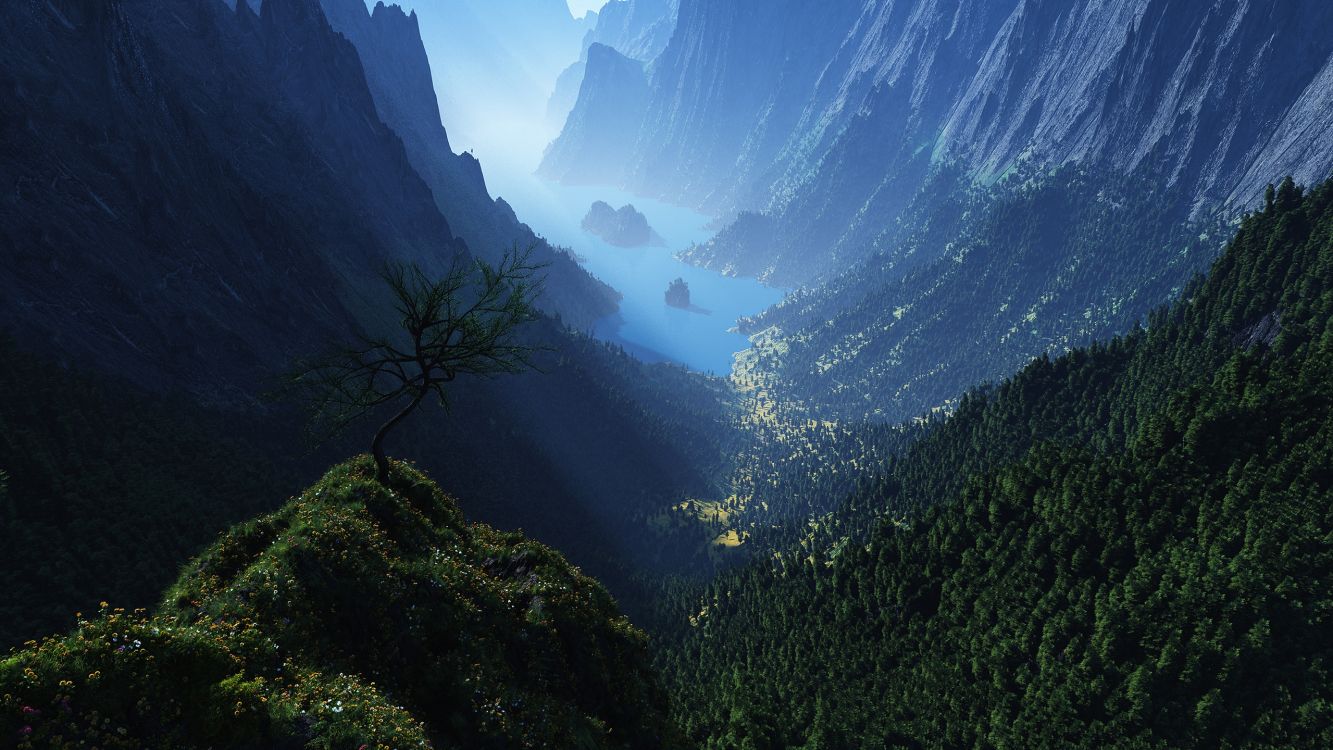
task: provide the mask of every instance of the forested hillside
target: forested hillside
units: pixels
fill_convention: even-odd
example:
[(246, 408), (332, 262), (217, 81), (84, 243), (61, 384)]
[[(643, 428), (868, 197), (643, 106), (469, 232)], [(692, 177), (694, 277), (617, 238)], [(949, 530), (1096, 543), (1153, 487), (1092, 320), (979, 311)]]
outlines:
[(783, 394), (817, 403), (822, 413), (846, 419), (899, 422), (936, 409), (949, 410), (969, 387), (1008, 376), (1041, 352), (1055, 355), (1122, 333), (1152, 310), (1176, 298), (1193, 275), (1207, 268), (1232, 230), (1214, 218), (1192, 218), (1180, 193), (1153, 189), (1159, 180), (1145, 174), (1125, 179), (1108, 172), (1078, 167), (1050, 171), (1028, 163), (992, 187), (958, 190), (956, 170), (943, 169), (915, 199), (911, 213), (922, 221), (904, 223), (897, 252), (877, 254), (823, 285), (796, 293), (742, 325), (748, 333), (765, 333), (755, 351)]
[(681, 595), (662, 658), (684, 727), (703, 747), (1215, 747), (1318, 748), (1333, 742), (1328, 613), (1333, 572), (1328, 504), (1333, 497), (1333, 224), (1333, 185), (1304, 194), (1289, 181), (1268, 196), (1264, 212), (1248, 217), (1211, 274), (1141, 330), (1055, 359), (1041, 358), (998, 388), (971, 392), (953, 417), (904, 454), (875, 486), (853, 497), (806, 546), (783, 549), (775, 559), (721, 577), (701, 597)]

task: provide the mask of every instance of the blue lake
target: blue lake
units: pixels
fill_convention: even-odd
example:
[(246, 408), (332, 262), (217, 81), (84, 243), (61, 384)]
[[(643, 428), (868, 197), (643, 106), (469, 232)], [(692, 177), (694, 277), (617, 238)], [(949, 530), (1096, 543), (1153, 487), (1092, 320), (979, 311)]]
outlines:
[[(691, 210), (632, 196), (616, 189), (596, 187), (569, 187), (552, 184), (521, 173), (488, 170), (491, 191), (511, 203), (519, 218), (555, 245), (570, 248), (588, 270), (623, 294), (620, 315), (600, 321), (594, 335), (617, 343), (645, 361), (673, 361), (702, 372), (724, 375), (730, 372), (734, 353), (747, 348), (747, 338), (733, 331), (737, 318), (757, 313), (783, 299), (783, 290), (767, 287), (752, 279), (733, 278), (685, 264), (673, 255), (693, 243), (706, 241), (713, 233), (705, 228), (711, 219)], [(666, 247), (618, 248), (581, 229), (582, 220), (597, 199), (618, 208), (630, 202), (637, 208), (666, 242)], [(708, 313), (672, 308), (665, 304), (664, 295), (669, 283), (678, 276), (688, 283), (693, 306)]]

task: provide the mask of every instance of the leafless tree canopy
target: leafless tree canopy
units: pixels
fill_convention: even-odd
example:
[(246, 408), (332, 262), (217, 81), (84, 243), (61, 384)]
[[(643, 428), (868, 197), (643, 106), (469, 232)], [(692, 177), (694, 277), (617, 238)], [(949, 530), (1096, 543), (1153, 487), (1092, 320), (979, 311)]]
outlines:
[(311, 402), (316, 423), (336, 434), (353, 422), (391, 404), (404, 404), (377, 432), (371, 445), (382, 480), (387, 478), (388, 464), (383, 448), (384, 437), (431, 395), (447, 410), (448, 404), (447, 385), (460, 376), (492, 377), (532, 369), (533, 347), (520, 341), (518, 328), (536, 316), (534, 303), (541, 290), (540, 266), (530, 262), (530, 252), (514, 251), (494, 266), (475, 260), (456, 262), (444, 276), (433, 280), (415, 265), (403, 264), (387, 267), (382, 275), (391, 292), (402, 327), (387, 337), (366, 337), (323, 358), (300, 366), (293, 380)]

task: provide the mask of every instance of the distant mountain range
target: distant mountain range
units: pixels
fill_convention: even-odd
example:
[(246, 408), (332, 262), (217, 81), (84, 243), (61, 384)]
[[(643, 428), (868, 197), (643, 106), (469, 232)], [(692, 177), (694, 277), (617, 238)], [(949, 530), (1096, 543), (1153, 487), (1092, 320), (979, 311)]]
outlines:
[(1180, 291), (1218, 252), (1225, 225), (1256, 204), (1268, 184), (1289, 175), (1309, 184), (1333, 171), (1333, 36), (1333, 6), (1320, 2), (1271, 3), (1134, 0), (1056, 4), (1021, 0), (881, 0), (686, 2), (666, 48), (648, 64), (607, 46), (592, 46), (582, 89), (560, 137), (549, 146), (540, 172), (563, 183), (608, 183), (716, 213), (724, 226), (713, 240), (684, 251), (687, 261), (726, 273), (752, 276), (799, 291), (776, 308), (742, 323), (749, 333), (767, 332), (761, 363), (782, 378), (792, 394), (850, 416), (898, 421), (943, 408), (975, 382), (1000, 379), (1042, 351), (1058, 353), (1121, 332)]
[(674, 30), (680, 0), (611, 0), (597, 14), (595, 26), (584, 35), (581, 58), (562, 71), (548, 103), (547, 117), (555, 133), (559, 132), (577, 101), (587, 67), (590, 48), (595, 44), (609, 47), (632, 59), (644, 62), (652, 61), (665, 48)]
[(698, 260), (712, 266), (789, 285), (826, 277), (875, 251), (892, 250), (907, 208), (935, 165), (957, 163), (967, 181), (990, 185), (1027, 159), (1057, 165), (1073, 162), (1126, 175), (1148, 166), (1195, 211), (1251, 208), (1269, 182), (1289, 173), (1305, 183), (1324, 177), (1333, 163), (1333, 144), (1324, 135), (1333, 117), (1333, 38), (1323, 31), (1333, 25), (1333, 6), (1317, 0), (1259, 4), (1235, 0), (1204, 3), (1163, 0), (1051, 3), (1028, 0), (833, 0), (816, 4), (794, 0), (741, 0), (724, 3), (685, 0), (671, 41), (646, 72), (646, 95), (635, 91), (613, 115), (637, 123), (621, 142), (606, 142), (607, 97), (625, 89), (624, 61), (611, 53), (591, 58), (581, 99), (542, 167), (545, 174), (569, 182), (609, 180), (640, 192), (731, 216), (741, 210), (761, 211), (773, 224), (771, 246), (761, 254), (723, 245)]
[(517, 143), (534, 154), (558, 131), (559, 123), (549, 124), (546, 111), (560, 71), (579, 57), (581, 42), (598, 21), (595, 13), (576, 20), (564, 0), (401, 0), (405, 9), (416, 9), (431, 60), (445, 124), (459, 149), (474, 151), (491, 164), (510, 155)]

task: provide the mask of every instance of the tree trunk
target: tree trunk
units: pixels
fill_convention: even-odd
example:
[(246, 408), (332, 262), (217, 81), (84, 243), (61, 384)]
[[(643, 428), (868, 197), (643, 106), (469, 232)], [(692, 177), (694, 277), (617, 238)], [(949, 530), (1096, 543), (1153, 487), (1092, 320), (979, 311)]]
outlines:
[(383, 443), (388, 433), (410, 414), (420, 403), (425, 395), (424, 391), (417, 394), (408, 405), (385, 423), (377, 432), (373, 440), (371, 449), (377, 468), (376, 479), (382, 484), (387, 484), (389, 477), (390, 465), (383, 448)]

